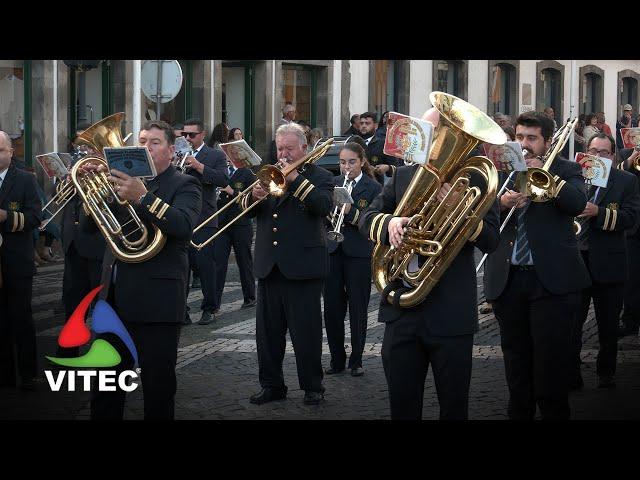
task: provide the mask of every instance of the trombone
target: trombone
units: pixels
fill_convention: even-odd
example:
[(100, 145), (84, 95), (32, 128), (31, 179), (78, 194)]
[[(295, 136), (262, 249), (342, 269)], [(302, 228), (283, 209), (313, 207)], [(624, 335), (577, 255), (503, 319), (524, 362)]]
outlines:
[[(324, 156), (334, 139), (330, 138), (303, 157), (294, 163), (281, 167), (270, 165), (263, 166), (256, 174), (257, 180), (239, 194), (222, 208), (214, 213), (194, 229), (193, 234), (203, 228), (228, 208), (236, 203), (241, 205), (252, 193), (253, 187), (259, 183), (263, 185), (270, 195), (281, 196), (286, 192), (286, 178), (292, 171), (304, 166), (315, 162)], [(212, 242), (228, 228), (240, 218), (268, 197), (267, 195), (261, 199), (254, 202), (245, 208), (235, 217), (213, 235), (201, 243), (195, 244), (192, 240), (190, 243), (195, 249), (200, 250)]]
[(70, 200), (74, 198), (77, 192), (75, 186), (71, 180), (60, 180), (56, 187), (56, 193), (42, 209), (42, 215), (49, 214), (50, 217), (42, 221), (41, 225), (37, 228), (42, 232), (46, 227), (62, 210)]
[[(544, 202), (555, 198), (556, 194), (556, 183), (549, 170), (558, 153), (562, 151), (572, 132), (575, 128), (578, 120), (579, 119), (575, 118), (564, 125), (554, 134), (549, 152), (543, 157), (544, 163), (542, 168), (533, 167), (527, 169), (525, 182), (522, 191), (535, 202)], [(500, 227), (499, 232), (501, 234), (518, 206), (514, 205), (510, 210), (505, 219)], [(476, 268), (476, 273), (478, 273), (489, 254), (485, 254)], [(578, 235), (580, 228), (574, 223), (574, 229)], [(526, 154), (526, 149), (522, 154)], [(507, 185), (506, 181), (503, 187)]]
[[(339, 214), (338, 212), (338, 208), (337, 204), (331, 217), (331, 221), (333, 229), (332, 231), (328, 232), (328, 239), (337, 242), (342, 242), (344, 239), (344, 234), (340, 232), (344, 218), (346, 206), (346, 203), (342, 205)], [(342, 187), (347, 189), (347, 193), (351, 194), (353, 189), (353, 185), (349, 177), (349, 172), (345, 172), (345, 179)]]

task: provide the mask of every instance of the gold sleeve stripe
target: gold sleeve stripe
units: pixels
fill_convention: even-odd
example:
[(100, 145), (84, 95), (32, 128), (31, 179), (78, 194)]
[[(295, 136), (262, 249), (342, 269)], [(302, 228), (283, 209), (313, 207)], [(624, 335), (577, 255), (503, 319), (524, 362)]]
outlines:
[(565, 179), (564, 181), (563, 179), (557, 186), (556, 192), (556, 196), (559, 195), (559, 194), (561, 190), (564, 186), (566, 183)]
[(354, 217), (351, 222), (353, 225), (357, 224), (357, 222), (359, 217), (360, 211), (356, 209), (355, 214), (354, 212)]
[(170, 206), (169, 204), (165, 203), (164, 204), (159, 210), (156, 215), (158, 219), (162, 219), (165, 213), (168, 209)]
[(610, 227), (610, 230), (614, 232), (615, 228), (617, 220), (617, 210), (612, 210), (612, 219)]
[(306, 179), (303, 180), (303, 181), (298, 187), (293, 194), (295, 197), (299, 197), (300, 194), (307, 184), (308, 185), (310, 182)]
[(483, 227), (483, 220), (480, 220), (480, 221), (474, 233), (473, 234), (468, 240), (472, 242), (475, 241), (482, 231)]
[(603, 225), (603, 230), (608, 230), (608, 225), (610, 217), (610, 210), (611, 209), (607, 208), (605, 210), (605, 217)]
[(150, 213), (154, 214), (156, 210), (159, 206), (162, 201), (160, 198), (156, 197), (156, 198), (148, 208)]
[(377, 243), (382, 243), (382, 239), (381, 238), (384, 225), (385, 222), (387, 218), (393, 216), (390, 214), (385, 214), (382, 218), (377, 229), (376, 235)]
[(23, 231), (25, 225), (25, 221), (24, 214), (19, 212), (19, 225), (18, 229), (19, 231)]
[(384, 214), (381, 213), (376, 215), (373, 219), (371, 223), (369, 234), (369, 239), (375, 242), (375, 238), (374, 233), (377, 227), (377, 224), (384, 215)]
[(305, 189), (299, 197), (301, 201), (304, 201), (305, 199), (308, 195), (315, 187), (313, 184), (309, 184), (308, 188)]
[(10, 231), (14, 232), (17, 230), (18, 224), (18, 217), (17, 212), (12, 212), (12, 220), (13, 218), (12, 230)]
[(556, 175), (553, 177), (556, 183), (558, 183), (560, 181), (560, 177), (557, 175)]

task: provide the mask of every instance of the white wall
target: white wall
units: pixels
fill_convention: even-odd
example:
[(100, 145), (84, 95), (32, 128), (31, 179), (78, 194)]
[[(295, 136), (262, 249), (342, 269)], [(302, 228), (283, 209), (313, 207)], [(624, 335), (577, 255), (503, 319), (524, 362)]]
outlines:
[(468, 101), (473, 105), (486, 112), (487, 108), (488, 86), (488, 60), (470, 60), (468, 63)]
[(222, 82), (225, 86), (227, 117), (227, 123), (230, 128), (240, 127), (244, 134), (245, 128), (245, 86), (244, 67), (222, 67)]
[(428, 96), (432, 90), (432, 60), (410, 60), (410, 84), (409, 107), (409, 115), (420, 118), (431, 106)]
[(368, 111), (369, 79), (369, 60), (349, 60), (350, 67), (351, 83), (349, 101), (349, 109), (350, 115), (357, 113), (362, 113)]
[(332, 127), (332, 135), (338, 135), (342, 134), (340, 125), (341, 115), (341, 100), (342, 60), (333, 60), (333, 80), (332, 113), (333, 117), (331, 123)]

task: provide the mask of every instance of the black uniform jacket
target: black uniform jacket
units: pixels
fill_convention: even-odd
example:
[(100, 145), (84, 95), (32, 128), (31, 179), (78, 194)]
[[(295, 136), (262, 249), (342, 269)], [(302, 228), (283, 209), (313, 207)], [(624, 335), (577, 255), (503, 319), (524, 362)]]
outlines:
[(7, 170), (0, 192), (0, 209), (7, 210), (7, 218), (0, 226), (0, 234), (3, 240), (0, 247), (1, 267), (5, 279), (10, 276), (19, 277), (27, 277), (35, 275), (33, 229), (40, 225), (42, 217), (42, 205), (37, 193), (35, 176), (12, 165)]
[[(579, 251), (573, 225), (574, 218), (583, 212), (587, 200), (584, 180), (580, 165), (556, 157), (549, 171), (554, 175), (558, 189), (557, 197), (549, 202), (529, 202), (524, 219), (528, 238), (537, 275), (544, 288), (556, 295), (579, 291), (589, 286), (591, 282), (587, 269)], [(507, 284), (510, 271), (512, 253), (516, 237), (518, 211), (515, 211), (510, 220), (502, 232), (498, 249), (488, 257), (485, 267), (484, 287), (487, 300), (491, 301), (497, 299), (502, 293)], [(501, 212), (501, 221), (507, 216), (509, 209)]]
[(99, 231), (82, 227), (81, 222), (89, 221), (86, 213), (83, 207), (80, 197), (77, 193), (74, 198), (69, 201), (62, 212), (63, 220), (62, 241), (65, 254), (73, 243), (73, 245), (78, 253), (82, 258), (96, 260), (102, 260), (104, 256), (106, 243), (103, 236)]
[[(399, 164), (399, 162), (397, 158), (384, 154), (383, 150), (385, 139), (384, 137), (380, 137), (375, 134), (366, 147), (366, 153), (369, 163), (373, 166), (385, 164), (390, 166), (390, 169), (384, 174), (388, 177), (392, 177), (396, 170)], [(376, 177), (379, 183), (384, 184), (384, 176), (378, 174)]]
[[(365, 174), (364, 173), (350, 194), (354, 202), (351, 206), (349, 213), (344, 216), (341, 232), (344, 236), (344, 240), (341, 243), (342, 250), (345, 255), (351, 257), (370, 258), (373, 247), (373, 243), (358, 230), (358, 223), (362, 214), (371, 204), (376, 197), (381, 192), (382, 187), (377, 181)], [(328, 247), (329, 253), (333, 253), (338, 247), (339, 243), (328, 239)], [(334, 178), (334, 182), (336, 186), (342, 186), (344, 183), (344, 174)], [(329, 231), (334, 228), (330, 224)]]
[(599, 189), (595, 202), (598, 207), (598, 215), (590, 218), (588, 234), (589, 256), (589, 269), (594, 280), (599, 283), (622, 283), (628, 279), (628, 266), (626, 248), (626, 237), (625, 232), (634, 228), (640, 220), (640, 196), (637, 178), (631, 173), (612, 168), (607, 186)]
[[(217, 203), (218, 209), (220, 209), (234, 199), (234, 204), (226, 209), (219, 217), (219, 226), (221, 227), (225, 225), (240, 213), (241, 209), (238, 203), (238, 194), (247, 188), (256, 181), (256, 176), (248, 167), (235, 170), (229, 181), (229, 185), (234, 189), (234, 194), (231, 196), (224, 191), (220, 191), (219, 199)], [(248, 215), (243, 215), (232, 225), (237, 226), (250, 224), (250, 220)], [(248, 191), (250, 196), (251, 190)]]
[[(491, 208), (486, 214), (478, 229), (469, 239), (424, 301), (415, 307), (407, 308), (396, 307), (388, 303), (385, 298), (381, 298), (379, 313), (379, 321), (384, 322), (394, 321), (407, 311), (417, 312), (424, 320), (431, 335), (440, 336), (451, 336), (475, 333), (478, 328), (477, 299), (477, 289), (475, 269), (474, 246), (485, 252), (491, 252), (497, 247), (499, 239), (499, 218), (497, 201), (494, 201)], [(404, 166), (398, 168), (392, 180), (385, 185), (381, 194), (377, 196), (369, 209), (363, 214), (359, 224), (360, 231), (368, 237), (377, 242), (389, 245), (388, 226), (397, 205), (400, 201), (410, 182), (418, 166)], [(471, 184), (481, 186), (477, 179), (472, 177)]]
[[(325, 278), (328, 272), (328, 256), (325, 223), (325, 217), (331, 212), (334, 183), (332, 174), (323, 168), (313, 165), (307, 165), (304, 171), (289, 185), (285, 194), (280, 197), (270, 195), (249, 212), (249, 216), (255, 216), (257, 221), (254, 261), (254, 268), (257, 279), (264, 279), (276, 265), (287, 279), (318, 279)], [(250, 194), (243, 203), (245, 207), (255, 202)]]
[[(202, 206), (197, 223), (199, 224), (217, 211), (216, 202), (216, 187), (225, 187), (229, 183), (226, 156), (222, 150), (218, 148), (213, 148), (204, 144), (201, 149), (195, 157), (197, 161), (204, 164), (203, 174), (201, 174), (192, 168), (188, 169), (185, 173), (198, 179), (202, 187)], [(217, 218), (207, 224), (207, 228), (217, 227), (218, 223)]]
[(179, 174), (172, 165), (169, 168), (147, 183), (148, 192), (139, 206), (135, 207), (138, 214), (151, 231), (151, 225), (156, 225), (166, 236), (166, 243), (158, 254), (145, 262), (137, 263), (127, 263), (115, 260), (110, 248), (106, 250), (103, 262), (103, 272), (101, 298), (107, 298), (113, 267), (117, 265), (115, 284), (115, 296), (121, 318), (135, 323), (178, 323), (183, 321), (186, 301), (186, 288), (189, 271), (188, 248), (202, 204), (201, 189), (197, 181), (192, 176)]

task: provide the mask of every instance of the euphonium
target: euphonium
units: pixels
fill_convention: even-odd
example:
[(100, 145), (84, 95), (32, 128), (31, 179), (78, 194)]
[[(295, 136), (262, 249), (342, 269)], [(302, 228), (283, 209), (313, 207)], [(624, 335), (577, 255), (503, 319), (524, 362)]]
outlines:
[[(393, 304), (397, 294), (400, 307), (412, 307), (422, 302), (436, 284), (467, 241), (477, 230), (483, 217), (495, 200), (498, 187), (498, 176), (495, 166), (488, 158), (479, 156), (466, 159), (469, 152), (481, 142), (504, 144), (507, 140), (506, 134), (490, 117), (472, 105), (454, 96), (441, 92), (431, 92), (430, 97), (431, 104), (438, 110), (440, 118), (438, 125), (434, 130), (434, 136), (429, 155), (429, 164), (417, 167), (411, 182), (395, 210), (393, 216), (410, 218), (402, 244), (397, 249), (380, 244), (375, 245), (372, 257), (373, 278), (377, 288), (382, 293), (392, 281), (402, 280), (411, 287), (402, 293), (390, 288), (386, 300)], [(423, 265), (416, 271), (409, 271), (410, 262), (417, 254), (426, 257)], [(438, 202), (437, 194), (443, 183), (450, 183), (451, 189), (442, 202)], [(472, 174), (482, 180), (485, 187), (483, 192), (478, 186), (470, 186), (470, 178)], [(370, 229), (380, 228), (381, 223), (374, 221)]]
[[(128, 201), (120, 199), (104, 172), (86, 171), (83, 167), (88, 164), (108, 165), (103, 158), (90, 155), (77, 161), (71, 171), (71, 180), (82, 200), (85, 212), (92, 217), (114, 255), (119, 260), (128, 263), (138, 263), (146, 261), (159, 253), (166, 241), (166, 237), (155, 224), (152, 235)], [(104, 147), (122, 147), (124, 143), (120, 133), (121, 124), (125, 113), (117, 113), (106, 118), (89, 127), (75, 140), (76, 145), (87, 145), (102, 156)], [(127, 212), (123, 222), (119, 221), (111, 207), (116, 203)]]

